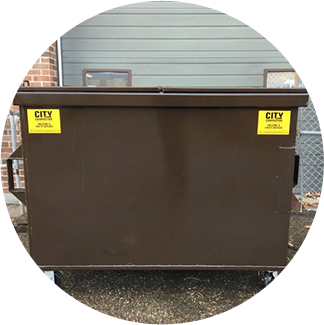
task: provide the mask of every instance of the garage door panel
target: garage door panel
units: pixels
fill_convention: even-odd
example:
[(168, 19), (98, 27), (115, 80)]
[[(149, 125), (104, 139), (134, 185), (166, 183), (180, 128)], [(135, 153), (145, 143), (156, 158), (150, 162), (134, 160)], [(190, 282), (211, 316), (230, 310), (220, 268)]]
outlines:
[(227, 50), (203, 51), (198, 50), (192, 51), (160, 51), (152, 49), (149, 51), (129, 51), (103, 50), (97, 51), (87, 50), (79, 51), (70, 49), (63, 52), (64, 56), (64, 62), (95, 63), (110, 62), (111, 59), (126, 60), (130, 59), (134, 60), (135, 59), (139, 62), (149, 59), (155, 62), (162, 62), (165, 60), (180, 60), (180, 63), (186, 61), (208, 62), (212, 63), (216, 61), (219, 62), (239, 62), (243, 63), (248, 62), (275, 62), (285, 60), (293, 61), (292, 57), (296, 54), (296, 50), (284, 51), (238, 51), (240, 50), (228, 52)]
[[(68, 74), (78, 74), (84, 69), (115, 69), (132, 68), (133, 75), (145, 75), (153, 74), (170, 76), (175, 75), (221, 75), (219, 74), (228, 75), (245, 75), (262, 74), (264, 64), (228, 64), (192, 64), (194, 63), (184, 64), (177, 63), (173, 64), (172, 63), (158, 64), (139, 64), (130, 62), (117, 64), (106, 62), (108, 63), (92, 63), (76, 64), (70, 63), (64, 65), (64, 71)], [(269, 68), (282, 68), (286, 67), (286, 63), (277, 63), (273, 64), (268, 64)]]
[(62, 31), (64, 38), (76, 39), (93, 38), (95, 34), (96, 39), (166, 39), (164, 38), (173, 39), (240, 39), (249, 39), (260, 38), (260, 34), (262, 34), (262, 38), (275, 39), (296, 39), (296, 26), (288, 26), (285, 35), (282, 35), (282, 27), (269, 27), (271, 26), (257, 28), (245, 27), (219, 27), (180, 27), (172, 29), (165, 27), (158, 26), (154, 27), (97, 27), (89, 26), (85, 27), (63, 26)]
[[(185, 85), (189, 87), (195, 87), (193, 86), (202, 87), (252, 87), (256, 84), (261, 84), (263, 79), (263, 75), (247, 76), (208, 76), (204, 75), (194, 76), (153, 76), (133, 75), (133, 85), (136, 85), (138, 87), (171, 86), (181, 86)], [(67, 86), (82, 86), (83, 82), (82, 77), (79, 73), (78, 75), (64, 75), (64, 84)]]
[[(147, 26), (201, 26), (296, 26), (299, 17), (298, 13), (294, 14), (281, 14), (277, 15), (271, 14), (261, 14), (257, 15), (253, 14), (246, 14), (226, 15), (208, 14), (206, 11), (206, 14), (178, 15), (142, 14), (99, 14), (88, 14), (90, 13), (80, 14), (76, 13), (62, 14), (61, 21), (62, 26)], [(312, 24), (323, 24), (323, 14), (307, 14), (299, 13), (303, 15), (304, 19), (312, 22)]]
[(169, 51), (186, 50), (191, 51), (196, 49), (205, 50), (218, 50), (222, 49), (227, 51), (236, 50), (239, 48), (242, 50), (280, 50), (278, 49), (289, 50), (292, 46), (296, 46), (296, 40), (270, 40), (262, 39), (240, 40), (200, 40), (196, 39), (184, 40), (136, 40), (132, 39), (128, 40), (120, 40), (116, 39), (112, 40), (106, 39), (102, 40), (96, 39), (84, 39), (80, 40), (72, 39), (63, 39), (62, 45), (66, 48), (68, 47), (77, 50), (86, 50), (91, 49), (95, 51), (108, 48), (118, 51), (119, 50), (149, 50), (153, 48), (156, 50), (164, 50)]

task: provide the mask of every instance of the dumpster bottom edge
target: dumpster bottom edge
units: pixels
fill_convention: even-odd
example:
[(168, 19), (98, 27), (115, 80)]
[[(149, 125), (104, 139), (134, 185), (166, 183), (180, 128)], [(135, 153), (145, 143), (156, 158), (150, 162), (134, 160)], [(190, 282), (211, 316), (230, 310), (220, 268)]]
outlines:
[(51, 270), (260, 270), (277, 271), (283, 270), (286, 266), (260, 265), (39, 265), (40, 269), (44, 271)]

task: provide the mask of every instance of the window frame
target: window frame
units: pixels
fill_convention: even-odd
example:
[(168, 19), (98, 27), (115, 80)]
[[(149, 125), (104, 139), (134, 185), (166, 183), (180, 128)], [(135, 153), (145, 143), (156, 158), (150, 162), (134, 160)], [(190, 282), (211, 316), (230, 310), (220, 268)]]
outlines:
[(86, 78), (87, 73), (92, 72), (99, 72), (121, 73), (126, 73), (128, 74), (128, 78), (127, 87), (132, 87), (132, 70), (128, 69), (83, 69), (83, 86), (88, 86), (87, 83), (87, 76)]

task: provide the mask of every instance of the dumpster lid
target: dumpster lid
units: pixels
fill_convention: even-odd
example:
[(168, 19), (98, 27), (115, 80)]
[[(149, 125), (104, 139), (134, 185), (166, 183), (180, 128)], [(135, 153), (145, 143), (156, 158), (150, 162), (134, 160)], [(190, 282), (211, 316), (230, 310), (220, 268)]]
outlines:
[(307, 89), (268, 88), (221, 88), (161, 87), (125, 87), (121, 88), (87, 87), (20, 87), (14, 99), (13, 104), (28, 107), (42, 107), (46, 106), (59, 107), (159, 107), (211, 107), (209, 108), (224, 107), (239, 108), (244, 107), (289, 108), (297, 108), (303, 106), (307, 106), (308, 98)]
[(25, 93), (49, 92), (53, 93), (60, 92), (74, 92), (78, 93), (83, 92), (90, 93), (150, 93), (154, 92), (157, 93), (161, 92), (161, 87), (94, 87), (64, 86), (60, 86), (58, 87), (19, 87), (18, 93), (22, 92)]
[(240, 94), (249, 93), (285, 93), (289, 94), (294, 93), (307, 93), (307, 90), (304, 88), (275, 88), (253, 87), (238, 88), (226, 87), (215, 88), (213, 87), (161, 87), (164, 93), (234, 93)]
[(19, 92), (33, 93), (38, 92), (73, 92), (114, 93), (236, 93), (240, 94), (249, 93), (288, 93), (286, 94), (295, 93), (307, 93), (307, 90), (304, 88), (275, 88), (253, 87), (236, 88), (230, 87), (170, 87), (166, 86), (150, 87), (97, 87), (63, 86), (57, 87), (20, 87), (18, 91)]

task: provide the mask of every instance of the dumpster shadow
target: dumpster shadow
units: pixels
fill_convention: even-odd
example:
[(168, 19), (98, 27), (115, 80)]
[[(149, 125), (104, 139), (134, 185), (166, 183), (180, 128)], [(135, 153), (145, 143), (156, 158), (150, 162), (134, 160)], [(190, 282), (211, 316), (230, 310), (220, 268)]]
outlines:
[(141, 295), (186, 295), (191, 293), (202, 297), (210, 295), (211, 292), (240, 292), (265, 290), (259, 277), (257, 271), (173, 271), (67, 271), (63, 273), (66, 280), (66, 290), (71, 290), (83, 294), (89, 291), (105, 291), (118, 296), (122, 293), (126, 296), (130, 294)]

